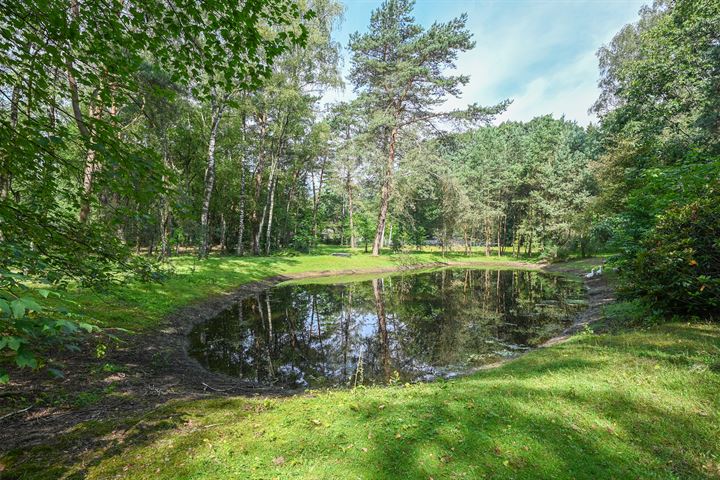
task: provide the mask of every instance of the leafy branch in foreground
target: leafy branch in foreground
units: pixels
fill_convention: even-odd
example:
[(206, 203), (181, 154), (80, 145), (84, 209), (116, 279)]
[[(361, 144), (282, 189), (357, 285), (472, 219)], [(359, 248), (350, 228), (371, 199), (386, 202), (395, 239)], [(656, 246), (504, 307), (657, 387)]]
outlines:
[[(261, 87), (271, 74), (273, 61), (291, 47), (302, 44), (308, 36), (304, 22), (313, 17), (312, 11), (300, 10), (299, 3), (280, 0), (238, 2), (229, 0), (164, 2), (155, 0), (119, 2), (30, 0), (14, 4), (0, 20), (0, 352), (8, 353), (19, 367), (38, 368), (42, 363), (36, 354), (49, 343), (67, 344), (70, 335), (96, 329), (53, 306), (49, 295), (71, 283), (98, 288), (132, 275), (150, 281), (162, 275), (150, 260), (141, 259), (130, 250), (123, 226), (143, 208), (151, 211), (172, 186), (172, 164), (159, 153), (148, 134), (135, 128), (144, 121), (157, 124), (158, 116), (152, 117), (148, 99), (172, 98), (181, 91), (194, 96), (189, 102), (202, 103), (231, 91), (251, 91)], [(148, 90), (147, 72), (151, 70), (167, 82), (154, 82), (158, 89)], [(167, 143), (167, 129), (155, 128), (163, 131), (162, 142)]]
[[(72, 350), (75, 346), (67, 340), (81, 331), (89, 333), (100, 331), (98, 327), (76, 319), (76, 315), (63, 308), (53, 307), (43, 302), (51, 296), (60, 297), (59, 292), (33, 286), (29, 277), (0, 270), (0, 344), (0, 353), (11, 358), (18, 367), (40, 368), (43, 362), (36, 354), (37, 349), (60, 345)], [(0, 367), (0, 383), (6, 383), (9, 379), (9, 374)], [(56, 376), (62, 376), (62, 372), (56, 368), (49, 368), (50, 373)]]

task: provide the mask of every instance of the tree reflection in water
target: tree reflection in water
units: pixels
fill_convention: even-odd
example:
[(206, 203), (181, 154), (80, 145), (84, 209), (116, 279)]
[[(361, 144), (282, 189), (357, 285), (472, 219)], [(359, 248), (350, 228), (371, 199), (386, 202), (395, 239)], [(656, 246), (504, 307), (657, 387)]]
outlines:
[(289, 285), (275, 287), (233, 305), (217, 317), (196, 327), (190, 334), (190, 354), (208, 369), (258, 383), (317, 387), (355, 384), (361, 378), (365, 384), (434, 379), (439, 376), (451, 376), (476, 366), (532, 348), (563, 329), (582, 305), (580, 284), (559, 277), (531, 271), (505, 271), (470, 269), (445, 269), (427, 272), (403, 274), (350, 283)]

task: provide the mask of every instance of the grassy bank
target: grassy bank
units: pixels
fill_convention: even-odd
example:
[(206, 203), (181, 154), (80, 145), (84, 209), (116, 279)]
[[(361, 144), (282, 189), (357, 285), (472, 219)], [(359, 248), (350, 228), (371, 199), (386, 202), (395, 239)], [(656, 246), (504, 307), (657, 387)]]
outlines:
[[(347, 270), (367, 270), (439, 262), (469, 262), (481, 264), (518, 261), (516, 257), (492, 255), (488, 257), (479, 253), (468, 256), (456, 253), (443, 256), (439, 251), (427, 251), (404, 254), (388, 254), (378, 257), (363, 253), (360, 249), (355, 250), (351, 257), (335, 257), (330, 253), (346, 252), (350, 249), (322, 247), (310, 255), (257, 257), (212, 257), (201, 262), (192, 256), (175, 257), (170, 260), (169, 266), (173, 273), (164, 282), (152, 284), (137, 282), (130, 282), (113, 286), (108, 291), (99, 293), (87, 290), (72, 290), (66, 294), (66, 300), (72, 303), (71, 308), (86, 315), (90, 321), (105, 327), (125, 328), (138, 332), (158, 327), (169, 313), (189, 303), (232, 290), (240, 285), (278, 275), (296, 274), (302, 272), (329, 272)], [(522, 258), (526, 262), (532, 262), (535, 258)]]
[(495, 370), (444, 383), (313, 393), (286, 399), (224, 398), (167, 404), (144, 416), (117, 423), (86, 422), (61, 438), (54, 444), (6, 456), (1, 462), (9, 478), (55, 479), (64, 477), (151, 479), (277, 478), (316, 479), (345, 478), (379, 479), (478, 478), (515, 479), (554, 478), (583, 479), (606, 478), (720, 478), (720, 328), (716, 325), (669, 324), (641, 331), (599, 335), (581, 335), (562, 345), (536, 351)]

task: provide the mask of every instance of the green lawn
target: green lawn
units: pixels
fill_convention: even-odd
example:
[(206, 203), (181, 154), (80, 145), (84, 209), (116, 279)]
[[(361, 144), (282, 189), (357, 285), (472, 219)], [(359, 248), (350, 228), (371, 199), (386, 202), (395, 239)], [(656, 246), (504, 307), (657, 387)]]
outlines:
[[(105, 327), (125, 328), (138, 332), (157, 327), (169, 313), (183, 306), (215, 294), (231, 291), (242, 284), (278, 275), (304, 272), (337, 271), (350, 269), (365, 270), (437, 262), (472, 262), (481, 264), (502, 261), (518, 261), (515, 257), (494, 255), (487, 257), (478, 252), (470, 256), (454, 253), (443, 256), (437, 251), (414, 252), (373, 257), (357, 248), (349, 258), (330, 256), (335, 252), (347, 252), (351, 249), (325, 246), (319, 248), (311, 255), (258, 257), (212, 257), (202, 262), (191, 256), (172, 257), (169, 265), (175, 273), (162, 283), (149, 284), (140, 282), (129, 282), (114, 286), (106, 292), (99, 293), (86, 290), (72, 290), (65, 295), (65, 300), (72, 303), (70, 308), (87, 316), (87, 320)], [(523, 257), (523, 261), (534, 261), (534, 257), (529, 259)]]
[[(141, 419), (129, 419), (123, 424), (90, 423), (79, 425), (57, 444), (38, 448), (19, 458), (18, 451), (2, 460), (12, 478), (54, 479), (63, 477), (151, 479), (456, 479), (534, 479), (538, 478), (601, 479), (657, 478), (662, 479), (719, 478), (720, 474), (720, 331), (717, 325), (671, 324), (640, 331), (598, 335), (581, 335), (564, 344), (534, 352), (500, 368), (453, 381), (439, 383), (312, 393), (285, 399), (226, 398), (167, 404)], [(101, 441), (89, 450), (69, 450), (89, 435)]]
[[(531, 353), (501, 367), (456, 380), (426, 384), (314, 392), (289, 398), (220, 398), (166, 403), (141, 417), (82, 423), (41, 446), (0, 457), (0, 478), (255, 479), (511, 479), (558, 478), (563, 479), (648, 478), (665, 479), (720, 478), (720, 325), (678, 323), (598, 335), (584, 334), (556, 346)], [(142, 331), (157, 328), (170, 310), (244, 283), (283, 273), (379, 268), (444, 260), (435, 252), (375, 258), (360, 254), (347, 258), (330, 257), (327, 249), (311, 256), (252, 258), (214, 258), (200, 263), (187, 256), (172, 260), (177, 274), (161, 285), (127, 284), (109, 293), (70, 292), (70, 297), (90, 316), (104, 323)], [(475, 256), (470, 258), (482, 265), (499, 257)], [(468, 261), (466, 256), (449, 256), (446, 261)], [(572, 265), (591, 268), (594, 260)]]

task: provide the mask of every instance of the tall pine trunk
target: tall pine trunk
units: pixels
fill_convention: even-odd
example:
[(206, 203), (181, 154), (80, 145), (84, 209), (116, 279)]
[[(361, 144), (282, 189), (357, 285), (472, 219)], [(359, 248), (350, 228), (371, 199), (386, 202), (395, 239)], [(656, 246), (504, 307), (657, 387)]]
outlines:
[(379, 256), (384, 234), (392, 186), (392, 181), (395, 158), (395, 149), (398, 130), (397, 127), (393, 127), (391, 131), (389, 145), (389, 150), (385, 172), (385, 176), (381, 190), (380, 207), (378, 217), (378, 222), (372, 252), (372, 256)]
[(492, 233), (492, 229), (490, 221), (486, 218), (484, 225), (485, 250), (485, 256), (490, 256), (491, 254)]
[[(79, 89), (74, 73), (73, 59), (68, 57), (65, 61), (70, 98), (73, 115), (77, 128), (87, 145), (91, 145), (94, 134), (91, 127), (87, 125), (84, 119), (80, 102)], [(96, 161), (96, 151), (89, 146), (86, 156), (82, 182), (82, 194), (78, 216), (80, 222), (85, 223), (89, 217), (90, 211), (90, 196), (92, 189), (94, 175), (97, 168)], [(69, 12), (75, 22), (80, 16), (80, 6), (78, 0), (71, 0)], [(90, 105), (90, 116), (96, 120), (100, 118), (101, 108), (97, 105)], [(97, 92), (92, 95), (95, 97)]]

